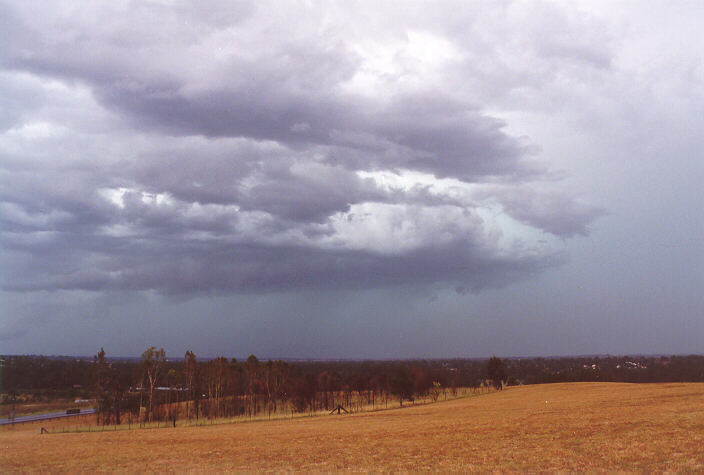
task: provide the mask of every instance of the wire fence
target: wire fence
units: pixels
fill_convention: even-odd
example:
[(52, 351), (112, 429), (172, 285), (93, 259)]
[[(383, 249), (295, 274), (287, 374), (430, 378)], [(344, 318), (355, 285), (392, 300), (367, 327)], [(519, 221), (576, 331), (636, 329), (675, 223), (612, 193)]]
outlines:
[[(225, 417), (198, 417), (153, 421), (140, 420), (139, 415), (128, 413), (121, 415), (121, 424), (100, 424), (98, 414), (83, 414), (64, 419), (30, 421), (4, 426), (0, 430), (35, 431), (48, 434), (110, 432), (208, 426), (281, 420), (292, 420), (324, 416), (337, 417), (336, 407), (323, 407), (303, 412), (297, 412), (292, 404), (278, 405), (277, 411), (262, 411), (256, 414), (248, 414)], [(496, 390), (489, 388), (469, 388), (463, 387), (444, 390), (439, 394), (416, 397), (402, 401), (397, 398), (380, 398), (369, 403), (365, 396), (346, 397), (347, 407), (342, 406), (348, 414), (368, 413), (406, 407), (410, 407), (479, 396)]]

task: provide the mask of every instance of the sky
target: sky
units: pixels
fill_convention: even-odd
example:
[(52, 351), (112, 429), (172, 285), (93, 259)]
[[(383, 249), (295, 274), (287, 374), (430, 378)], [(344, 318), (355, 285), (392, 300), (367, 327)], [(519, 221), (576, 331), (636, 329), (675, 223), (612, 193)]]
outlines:
[(332, 359), (372, 359), (609, 354), (704, 354), (704, 157), (704, 51), (702, 2), (511, 2), (252, 2), (110, 1), (37, 2), (21, 0), (0, 4), (0, 354), (92, 355), (103, 347), (109, 356), (137, 356), (149, 346), (164, 347), (169, 358), (181, 358), (187, 349), (201, 356)]

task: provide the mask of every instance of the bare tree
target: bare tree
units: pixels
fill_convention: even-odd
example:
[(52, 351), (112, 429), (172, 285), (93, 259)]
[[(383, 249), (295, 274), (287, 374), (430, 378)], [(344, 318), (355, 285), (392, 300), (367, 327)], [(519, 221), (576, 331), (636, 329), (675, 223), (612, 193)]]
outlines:
[(142, 370), (146, 376), (149, 387), (149, 400), (148, 417), (150, 422), (152, 421), (153, 413), (153, 398), (154, 390), (158, 385), (159, 380), (162, 374), (166, 361), (165, 352), (163, 348), (158, 350), (152, 346), (142, 353), (141, 358)]

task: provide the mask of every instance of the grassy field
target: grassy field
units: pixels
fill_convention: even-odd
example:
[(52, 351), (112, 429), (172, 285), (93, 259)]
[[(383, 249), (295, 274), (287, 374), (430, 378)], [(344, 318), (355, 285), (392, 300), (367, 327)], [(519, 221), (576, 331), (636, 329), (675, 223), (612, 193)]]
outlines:
[(612, 470), (703, 471), (704, 464), (704, 384), (663, 384), (574, 383), (517, 387), (476, 397), (420, 406), (369, 413), (198, 427), (73, 434), (39, 434), (38, 426), (0, 430), (0, 471), (22, 471), (167, 470), (171, 471), (274, 470), (478, 470), (550, 471), (559, 470)]

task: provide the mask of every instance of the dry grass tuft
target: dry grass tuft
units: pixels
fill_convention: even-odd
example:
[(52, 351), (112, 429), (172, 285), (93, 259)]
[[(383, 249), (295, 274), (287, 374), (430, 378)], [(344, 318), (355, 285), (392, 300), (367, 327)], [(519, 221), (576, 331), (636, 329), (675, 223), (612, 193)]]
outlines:
[(94, 433), (40, 435), (36, 425), (33, 430), (17, 428), (0, 430), (0, 468), (4, 471), (88, 471), (101, 470), (142, 471), (304, 470), (308, 471), (355, 470), (459, 470), (558, 471), (612, 470), (703, 471), (704, 464), (704, 384), (661, 384), (573, 383), (519, 387), (479, 397), (382, 412), (215, 426)]

